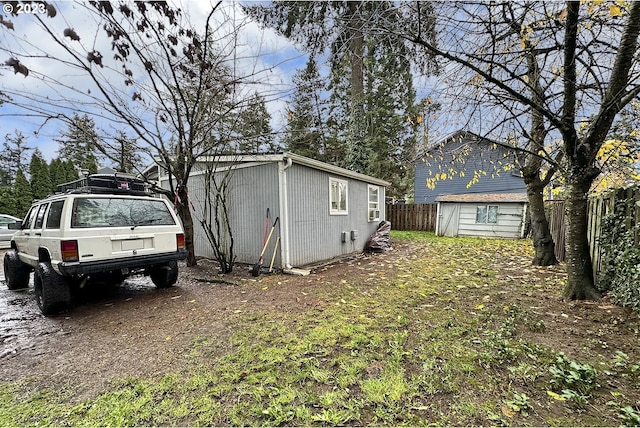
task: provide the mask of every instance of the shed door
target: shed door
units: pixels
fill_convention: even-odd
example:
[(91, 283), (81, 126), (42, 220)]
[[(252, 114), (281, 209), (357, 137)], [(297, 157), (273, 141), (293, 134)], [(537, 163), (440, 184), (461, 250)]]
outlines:
[(448, 236), (452, 237), (457, 236), (458, 232), (459, 219), (460, 209), (460, 204), (456, 203), (440, 203), (441, 209), (439, 221), (439, 229), (437, 232), (437, 236)]

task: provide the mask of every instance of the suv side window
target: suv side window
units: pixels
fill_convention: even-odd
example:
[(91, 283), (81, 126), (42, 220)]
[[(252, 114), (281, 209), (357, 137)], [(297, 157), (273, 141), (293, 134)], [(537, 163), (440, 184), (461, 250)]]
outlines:
[(23, 223), (23, 229), (30, 229), (38, 209), (38, 206), (33, 206), (27, 214)]
[(36, 217), (35, 227), (33, 228), (37, 229), (41, 229), (43, 225), (44, 221), (44, 216), (47, 208), (49, 204), (41, 204)]
[(59, 229), (61, 222), (61, 217), (64, 201), (56, 201), (51, 204), (49, 212), (46, 223), (46, 229)]

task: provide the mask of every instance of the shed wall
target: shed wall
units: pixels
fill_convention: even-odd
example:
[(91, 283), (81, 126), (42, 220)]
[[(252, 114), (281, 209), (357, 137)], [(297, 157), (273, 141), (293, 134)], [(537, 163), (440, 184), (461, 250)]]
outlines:
[[(287, 171), (287, 178), (290, 242), (290, 261), (293, 266), (302, 266), (363, 250), (366, 241), (384, 218), (384, 187), (379, 187), (380, 220), (368, 222), (368, 186), (366, 182), (346, 178), (294, 163)], [(348, 180), (348, 215), (329, 215), (329, 181), (330, 177)], [(350, 240), (351, 231), (356, 231), (358, 236), (354, 241)], [(342, 231), (347, 233), (346, 243), (341, 242)]]
[[(294, 163), (286, 169), (290, 262), (292, 266), (302, 266), (364, 250), (365, 243), (384, 218), (385, 187), (378, 185), (380, 220), (368, 221), (368, 183)], [(235, 262), (253, 264), (258, 261), (262, 247), (266, 210), (270, 208), (270, 226), (280, 214), (278, 162), (266, 162), (236, 169), (232, 174), (228, 200), (233, 233)], [(189, 194), (193, 204), (195, 251), (198, 257), (214, 258), (213, 252), (200, 223), (205, 199), (205, 175), (199, 172), (203, 169), (196, 167), (188, 183)], [(348, 181), (348, 215), (329, 215), (329, 177)], [(265, 253), (265, 266), (269, 265), (277, 237), (281, 231), (278, 226)], [(280, 249), (273, 265), (280, 268)], [(341, 242), (341, 232), (346, 232), (346, 242)], [(356, 240), (351, 240), (351, 231), (357, 232)], [(168, 189), (168, 183), (165, 179), (160, 185)]]
[[(277, 163), (266, 163), (255, 167), (237, 169), (232, 174), (229, 189), (228, 205), (233, 233), (236, 262), (254, 264), (259, 258), (263, 241), (266, 211), (270, 207), (271, 224), (279, 214), (278, 193), (278, 172)], [(192, 213), (194, 220), (194, 236), (196, 257), (214, 258), (213, 250), (199, 221), (202, 217), (205, 195), (204, 174), (198, 174), (191, 177), (188, 182), (189, 194), (193, 204)], [(277, 230), (265, 254), (269, 260), (265, 265), (269, 264), (276, 238)], [(279, 267), (279, 256), (274, 263)]]
[[(468, 203), (460, 203), (458, 223), (458, 236), (498, 237), (499, 238), (520, 238), (522, 233), (522, 229), (524, 218), (524, 203), (492, 203), (488, 204)], [(476, 223), (476, 210), (479, 205), (498, 205), (498, 214), (497, 223), (480, 224)], [(443, 206), (449, 203), (442, 203)]]

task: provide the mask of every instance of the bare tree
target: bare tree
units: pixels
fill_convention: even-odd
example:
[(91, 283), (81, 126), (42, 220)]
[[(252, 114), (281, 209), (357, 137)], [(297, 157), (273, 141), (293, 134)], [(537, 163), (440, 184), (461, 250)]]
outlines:
[[(219, 34), (222, 23), (215, 23), (214, 14), (220, 8), (221, 2), (212, 7), (200, 32), (193, 28), (180, 9), (165, 2), (116, 3), (93, 1), (73, 4), (75, 10), (83, 11), (91, 25), (84, 25), (82, 31), (74, 28), (65, 15), (72, 12), (66, 4), (46, 5), (47, 15), (33, 14), (27, 16), (14, 13), (11, 20), (4, 19), (0, 28), (4, 36), (0, 48), (7, 58), (4, 65), (49, 91), (19, 90), (5, 86), (1, 88), (6, 104), (21, 108), (20, 114), (41, 118), (44, 124), (50, 120), (70, 120), (72, 112), (108, 120), (117, 131), (124, 129), (161, 165), (169, 179), (170, 196), (177, 201), (177, 210), (184, 224), (189, 266), (196, 263), (193, 241), (193, 223), (187, 183), (197, 158), (225, 146), (225, 127), (220, 124), (237, 108), (239, 93), (237, 87), (242, 79), (235, 75), (229, 62), (234, 60), (220, 47), (231, 44), (237, 28), (233, 27), (228, 34)], [(65, 67), (81, 78), (73, 81), (55, 76), (41, 65), (42, 61), (54, 67)], [(22, 31), (35, 26), (41, 36), (37, 43)], [(108, 153), (108, 148), (101, 147), (99, 152)]]
[[(482, 112), (487, 133), (509, 127), (522, 130), (530, 144), (518, 149), (541, 160), (550, 172), (561, 169), (568, 188), (568, 281), (563, 295), (569, 299), (596, 299), (600, 296), (595, 287), (587, 237), (587, 193), (600, 171), (596, 161), (597, 154), (621, 109), (640, 94), (640, 66), (638, 62), (638, 35), (640, 31), (640, 3), (587, 5), (570, 1), (566, 3), (474, 3), (438, 4), (450, 10), (439, 13), (439, 38), (436, 44), (421, 34), (420, 25), (406, 27), (413, 30), (404, 33), (404, 37), (450, 63), (459, 65), (461, 74), (450, 78), (463, 78), (490, 102), (475, 105), (477, 113)], [(548, 150), (554, 137), (562, 141), (559, 155), (555, 156)], [(408, 7), (407, 18), (419, 17), (420, 2)], [(526, 13), (526, 20), (515, 20), (522, 24), (516, 34), (512, 18)], [(541, 168), (536, 172), (544, 184), (546, 179)], [(536, 175), (535, 161), (530, 171), (522, 171)]]

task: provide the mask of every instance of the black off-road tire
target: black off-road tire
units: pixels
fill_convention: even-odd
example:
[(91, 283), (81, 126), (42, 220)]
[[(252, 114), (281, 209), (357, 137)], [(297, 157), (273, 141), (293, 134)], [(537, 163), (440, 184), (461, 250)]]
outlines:
[(177, 282), (178, 274), (178, 268), (177, 261), (172, 261), (164, 265), (156, 267), (151, 269), (149, 273), (152, 281), (157, 288), (167, 288), (173, 286)]
[(38, 306), (44, 315), (52, 315), (69, 309), (71, 302), (71, 287), (64, 277), (55, 272), (53, 268), (49, 262), (42, 262), (37, 265), (34, 275), (34, 292)]
[(30, 266), (24, 263), (20, 260), (16, 251), (14, 250), (10, 250), (5, 254), (3, 264), (5, 278), (7, 286), (9, 290), (14, 290), (27, 288), (29, 282), (31, 269)]

